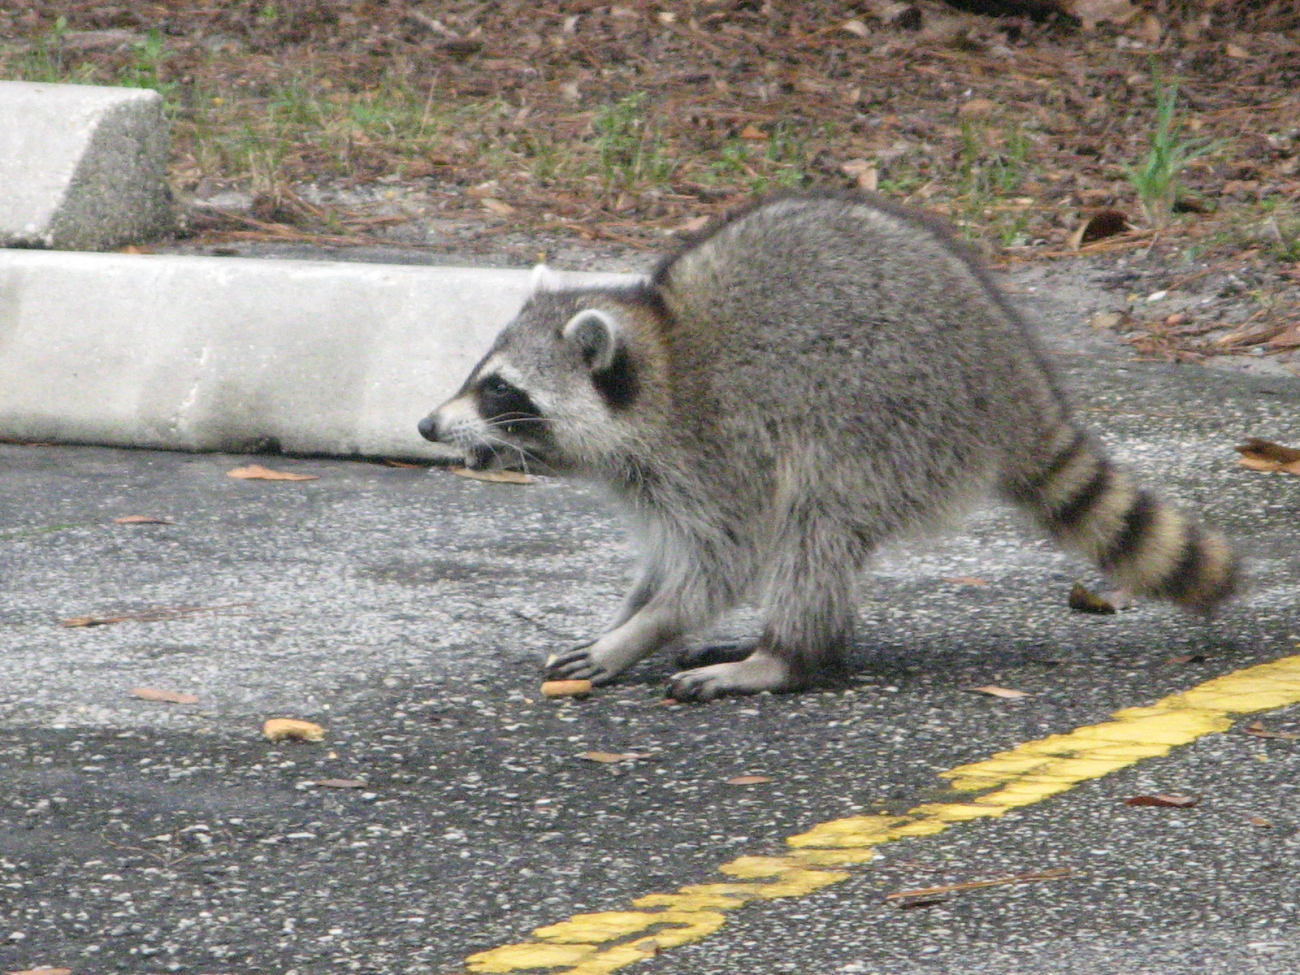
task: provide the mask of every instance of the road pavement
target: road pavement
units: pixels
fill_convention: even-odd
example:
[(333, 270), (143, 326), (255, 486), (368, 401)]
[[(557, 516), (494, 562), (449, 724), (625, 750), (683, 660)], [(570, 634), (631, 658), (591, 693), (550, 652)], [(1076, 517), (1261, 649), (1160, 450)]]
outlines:
[[(1259, 664), (1300, 655), (1296, 534), (1300, 478), (1240, 468), (1232, 447), (1249, 435), (1295, 440), (1296, 381), (1127, 362), (1119, 353), (1057, 341), (1053, 352), (1084, 416), (1125, 463), (1241, 540), (1254, 576), (1251, 593), (1210, 623), (1150, 603), (1109, 617), (1072, 613), (1065, 602), (1073, 581), (1099, 581), (997, 506), (978, 511), (959, 533), (887, 552), (864, 582), (854, 679), (829, 690), (677, 707), (660, 703), (671, 660), (655, 659), (585, 701), (542, 699), (538, 685), (545, 655), (593, 632), (614, 609), (628, 570), (627, 541), (596, 490), (564, 482), (488, 484), (432, 469), (306, 457), (174, 453), (0, 443), (0, 972), (51, 966), (82, 973), (454, 973), (472, 971), (607, 972), (641, 898), (736, 880), (735, 864), (773, 865), (792, 852), (786, 839), (844, 818), (952, 808), (944, 771), (1099, 722)], [(1110, 774), (1089, 773), (1033, 805), (881, 844), (875, 862), (840, 866), (750, 903), (659, 927), (660, 950), (633, 950), (626, 970), (659, 974), (956, 972), (1159, 975), (1187, 970), (1243, 975), (1300, 971), (1300, 740), (1300, 708), (1254, 692), (1268, 705)], [(266, 741), (260, 726), (269, 717), (305, 718), (325, 728), (322, 742)], [(1012, 876), (1016, 881), (900, 902), (887, 894)], [(251, 462), (317, 480), (238, 480), (226, 474)], [(720, 624), (709, 639), (743, 639), (755, 624), (744, 611)], [(198, 703), (170, 704), (131, 696), (136, 687), (191, 693)], [(1128, 797), (1190, 795), (1188, 808), (1125, 805)], [(693, 941), (671, 934), (715, 916), (723, 920)], [(1011, 699), (970, 691), (989, 684), (1028, 693)], [(84, 616), (117, 622), (61, 626)], [(169, 523), (116, 523), (133, 515)]]

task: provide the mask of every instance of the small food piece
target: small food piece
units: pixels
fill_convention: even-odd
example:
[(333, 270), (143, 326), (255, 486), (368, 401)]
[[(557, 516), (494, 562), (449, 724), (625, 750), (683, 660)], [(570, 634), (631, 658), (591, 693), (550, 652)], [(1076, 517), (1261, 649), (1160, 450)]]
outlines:
[(267, 720), (263, 726), (263, 733), (271, 741), (293, 740), (308, 741), (322, 741), (324, 737), (324, 728), (316, 724), (298, 719), (276, 718)]
[(568, 697), (586, 697), (592, 692), (593, 685), (590, 680), (582, 679), (575, 680), (556, 680), (543, 682), (541, 686), (542, 695), (549, 698)]
[(180, 692), (175, 692), (152, 688), (134, 688), (130, 692), (133, 697), (145, 700), (165, 703), (188, 704), (196, 704), (200, 701), (197, 695)]

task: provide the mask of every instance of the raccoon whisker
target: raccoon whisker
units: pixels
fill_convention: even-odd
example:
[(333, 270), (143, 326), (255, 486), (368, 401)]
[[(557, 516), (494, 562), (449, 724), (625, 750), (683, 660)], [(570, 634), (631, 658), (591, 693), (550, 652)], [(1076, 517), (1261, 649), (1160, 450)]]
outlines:
[[(502, 452), (498, 449), (498, 445), (518, 455), (522, 459), (525, 473), (531, 473), (528, 469), (528, 460), (531, 459), (536, 465), (546, 466), (542, 459), (530, 451), (524, 448), (484, 431), (482, 435), (482, 443), (491, 450), (494, 461), (500, 464), (502, 460)], [(496, 424), (489, 422), (486, 427), (493, 428)]]
[(547, 424), (553, 422), (552, 418), (519, 414), (519, 415), (504, 414), (485, 421), (486, 425), (490, 427), (503, 427), (514, 424), (529, 423)]

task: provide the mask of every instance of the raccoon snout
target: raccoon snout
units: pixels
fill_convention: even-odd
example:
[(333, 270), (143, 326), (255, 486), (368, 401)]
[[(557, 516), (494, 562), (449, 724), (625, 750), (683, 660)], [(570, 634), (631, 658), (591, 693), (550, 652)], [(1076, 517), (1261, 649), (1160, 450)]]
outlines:
[(423, 438), (432, 442), (440, 442), (440, 436), (439, 426), (436, 413), (427, 416), (418, 422), (418, 431)]

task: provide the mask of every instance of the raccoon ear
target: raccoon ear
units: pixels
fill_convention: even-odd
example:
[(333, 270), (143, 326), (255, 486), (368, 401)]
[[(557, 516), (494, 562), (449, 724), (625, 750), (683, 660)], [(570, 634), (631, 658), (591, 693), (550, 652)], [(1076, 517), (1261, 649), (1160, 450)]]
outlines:
[(531, 279), (531, 289), (533, 293), (550, 292), (562, 290), (564, 286), (563, 275), (544, 263), (539, 263), (532, 268)]
[(592, 373), (601, 373), (609, 370), (622, 350), (622, 342), (618, 326), (614, 318), (605, 312), (593, 309), (586, 309), (575, 314), (565, 325), (562, 333), (565, 341), (575, 344)]

